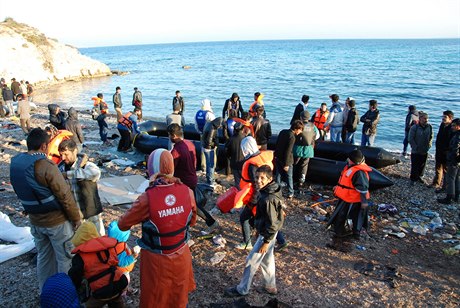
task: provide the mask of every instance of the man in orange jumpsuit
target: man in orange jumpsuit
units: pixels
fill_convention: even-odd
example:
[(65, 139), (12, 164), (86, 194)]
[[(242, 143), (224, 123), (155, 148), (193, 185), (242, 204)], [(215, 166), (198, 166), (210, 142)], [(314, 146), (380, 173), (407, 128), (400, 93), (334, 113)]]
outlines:
[(140, 256), (140, 307), (153, 307), (157, 308), (170, 307), (186, 307), (188, 302), (188, 293), (196, 288), (193, 272), (191, 254), (187, 241), (189, 237), (188, 229), (196, 223), (196, 206), (193, 191), (174, 177), (174, 165), (173, 158), (170, 152), (164, 149), (157, 149), (150, 154), (148, 161), (148, 169), (150, 177), (150, 186), (134, 203), (130, 209), (122, 216), (118, 223), (120, 230), (125, 231), (134, 225), (142, 222), (142, 238), (137, 242), (142, 249)]

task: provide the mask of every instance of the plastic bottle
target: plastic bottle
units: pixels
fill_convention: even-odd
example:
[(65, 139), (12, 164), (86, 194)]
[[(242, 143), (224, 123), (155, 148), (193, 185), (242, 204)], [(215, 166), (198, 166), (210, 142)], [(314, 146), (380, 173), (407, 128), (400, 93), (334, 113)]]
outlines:
[(442, 220), (438, 215), (437, 217), (435, 217), (430, 221), (430, 225), (429, 225), (431, 230), (433, 231), (435, 230), (443, 227)]
[(358, 250), (365, 251), (366, 249), (366, 247), (360, 245), (356, 245), (356, 249)]
[(426, 230), (427, 232), (426, 228), (420, 225), (416, 225), (418, 226), (413, 227), (412, 231), (415, 233), (425, 236), (426, 234)]

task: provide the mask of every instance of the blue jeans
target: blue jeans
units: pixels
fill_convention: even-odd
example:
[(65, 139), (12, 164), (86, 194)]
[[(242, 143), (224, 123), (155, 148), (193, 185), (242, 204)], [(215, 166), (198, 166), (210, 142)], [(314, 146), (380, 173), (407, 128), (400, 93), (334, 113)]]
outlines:
[(361, 139), (361, 146), (373, 146), (375, 140), (376, 134), (368, 135), (367, 135), (363, 133)]
[(205, 157), (206, 167), (206, 178), (207, 184), (211, 185), (214, 184), (214, 171), (216, 163), (216, 149), (206, 149), (202, 148), (202, 153), (203, 153)]
[(287, 172), (282, 168), (285, 166), (282, 166), (278, 163), (276, 163), (276, 182), (279, 184), (283, 181), (287, 183), (289, 196), (294, 196), (293, 179), (293, 165), (289, 166), (289, 168)]
[(106, 121), (105, 120), (106, 116), (105, 115), (103, 116), (99, 116), (97, 119), (97, 120), (99, 127), (99, 131), (100, 137), (103, 142), (107, 141), (108, 129), (108, 125)]
[(355, 132), (347, 132), (346, 139), (345, 143), (354, 144), (355, 140), (354, 138), (355, 134)]
[(37, 258), (37, 273), (40, 292), (47, 278), (57, 273), (67, 273), (71, 266), (71, 258), (70, 251), (66, 251), (66, 246), (69, 245), (71, 239), (74, 234), (72, 224), (68, 221), (67, 221), (57, 226), (48, 228), (31, 225), (31, 234), (33, 235), (36, 248), (38, 253)]
[(267, 253), (262, 254), (258, 252), (263, 244), (263, 237), (259, 236), (253, 248), (246, 259), (246, 261), (242, 279), (236, 288), (239, 293), (243, 295), (248, 294), (251, 286), (253, 278), (258, 269), (261, 267), (263, 286), (269, 288), (276, 288), (275, 269), (274, 249), (275, 243), (275, 238), (269, 242)]
[(330, 126), (330, 140), (334, 142), (342, 142), (341, 137), (342, 130), (342, 126), (336, 127)]

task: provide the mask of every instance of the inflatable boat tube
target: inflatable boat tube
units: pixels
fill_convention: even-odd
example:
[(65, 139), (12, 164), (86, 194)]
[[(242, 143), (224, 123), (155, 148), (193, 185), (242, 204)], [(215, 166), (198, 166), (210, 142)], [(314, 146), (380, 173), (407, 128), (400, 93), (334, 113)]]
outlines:
[[(363, 147), (349, 144), (324, 141), (318, 141), (315, 146), (315, 157), (323, 158), (341, 161), (346, 161), (349, 153), (358, 147), (366, 158), (366, 163), (370, 166), (378, 169), (393, 165), (401, 162), (393, 154), (379, 147)], [(167, 127), (166, 123), (155, 121), (147, 121), (140, 124), (140, 130), (145, 131), (152, 135), (158, 136), (167, 137)], [(200, 134), (195, 129), (194, 124), (188, 124), (184, 126), (184, 139), (200, 141)], [(268, 145), (268, 149), (275, 150), (276, 142), (278, 135), (273, 135), (270, 139)], [(218, 133), (220, 143), (226, 143), (222, 132), (220, 129)]]
[[(327, 185), (334, 185), (338, 182), (341, 172), (345, 166), (346, 162), (342, 161), (338, 161), (320, 158), (311, 158), (309, 164), (307, 175), (307, 180), (316, 183)], [(158, 148), (168, 148), (168, 139), (163, 137), (159, 137), (146, 134), (138, 134), (134, 141), (134, 147), (141, 152), (145, 154), (149, 154), (154, 150)], [(379, 189), (391, 186), (394, 184), (391, 180), (380, 172), (373, 168), (369, 174), (370, 178), (370, 189), (372, 190)], [(220, 145), (217, 153), (217, 164), (216, 169), (219, 170), (226, 168), (227, 164), (227, 159), (225, 155), (225, 150), (223, 145)], [(201, 144), (197, 141), (192, 141), (195, 146), (197, 157), (197, 166), (200, 166), (201, 162)]]

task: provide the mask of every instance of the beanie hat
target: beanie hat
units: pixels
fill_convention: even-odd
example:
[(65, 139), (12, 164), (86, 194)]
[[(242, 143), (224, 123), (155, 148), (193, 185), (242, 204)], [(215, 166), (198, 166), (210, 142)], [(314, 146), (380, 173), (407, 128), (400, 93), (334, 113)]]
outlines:
[(304, 122), (308, 122), (311, 118), (309, 111), (306, 110), (304, 111), (300, 114), (300, 119)]
[(71, 240), (72, 244), (76, 247), (92, 239), (99, 237), (96, 227), (93, 222), (85, 221), (80, 226), (76, 231), (74, 235)]
[(129, 238), (130, 234), (130, 232), (129, 230), (125, 231), (120, 230), (118, 226), (118, 222), (116, 221), (112, 221), (109, 225), (108, 227), (107, 234), (109, 237), (114, 238), (119, 242), (127, 242)]
[(259, 152), (259, 148), (258, 147), (255, 139), (251, 136), (246, 136), (248, 137), (243, 138), (240, 145), (243, 155), (246, 159), (251, 156)]
[(356, 164), (360, 164), (364, 162), (365, 159), (364, 156), (360, 150), (356, 149), (351, 152), (348, 157), (350, 160), (351, 161)]
[(211, 101), (208, 99), (204, 99), (203, 101), (202, 99), (201, 105), (203, 110), (211, 110)]
[(155, 149), (150, 155), (148, 159), (147, 166), (149, 176), (159, 173), (165, 175), (174, 175), (174, 163), (173, 158), (171, 154), (168, 150), (164, 149)]
[(72, 281), (68, 275), (64, 273), (58, 273), (54, 275), (49, 277), (44, 284), (40, 296), (40, 306), (43, 308), (51, 308), (55, 307), (70, 308), (76, 308), (80, 307), (78, 295), (74, 285)]

